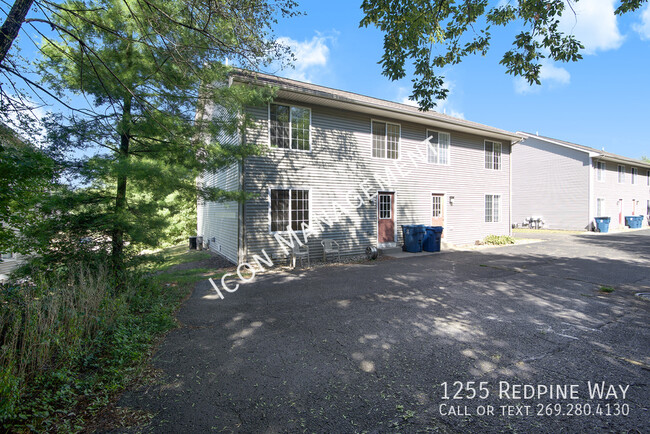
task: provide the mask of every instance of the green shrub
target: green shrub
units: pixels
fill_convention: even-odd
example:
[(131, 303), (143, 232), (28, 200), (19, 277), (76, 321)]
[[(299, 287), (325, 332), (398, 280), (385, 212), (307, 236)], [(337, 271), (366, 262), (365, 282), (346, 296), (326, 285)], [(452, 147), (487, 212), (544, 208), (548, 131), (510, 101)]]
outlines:
[(504, 235), (489, 235), (484, 238), (484, 244), (491, 245), (500, 245), (515, 244), (515, 240), (513, 237)]
[(155, 336), (175, 326), (174, 311), (187, 292), (186, 288), (156, 285), (151, 278), (135, 271), (130, 272), (126, 287), (116, 293), (109, 266), (102, 262), (93, 264), (78, 264), (72, 267), (66, 278), (59, 274), (32, 274), (50, 277), (35, 280), (29, 284), (0, 285), (0, 426), (10, 431), (49, 430), (77, 431), (83, 423), (84, 413), (98, 410), (100, 406), (92, 403), (105, 403), (111, 394), (123, 388), (137, 373), (142, 361), (147, 358)]

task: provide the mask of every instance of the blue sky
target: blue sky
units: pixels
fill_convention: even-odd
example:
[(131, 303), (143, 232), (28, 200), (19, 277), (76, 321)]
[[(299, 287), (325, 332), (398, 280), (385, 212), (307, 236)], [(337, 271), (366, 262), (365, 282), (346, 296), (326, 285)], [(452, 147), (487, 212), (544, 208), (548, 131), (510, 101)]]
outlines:
[[(577, 5), (577, 18), (572, 15), (563, 23), (565, 31), (573, 33), (585, 46), (584, 59), (576, 63), (546, 64), (542, 70), (542, 85), (531, 88), (520, 79), (506, 74), (499, 61), (503, 53), (509, 48), (517, 28), (511, 26), (493, 33), (492, 48), (487, 56), (468, 57), (461, 64), (442, 70), (450, 91), (448, 99), (439, 105), (439, 110), (451, 115), (513, 131), (526, 131), (597, 148), (635, 158), (650, 154), (650, 7), (647, 3), (642, 10), (623, 17), (615, 17), (613, 12), (618, 2), (613, 0), (582, 0)], [(378, 62), (382, 55), (383, 35), (374, 28), (358, 28), (362, 13), (360, 8), (361, 0), (331, 0), (327, 1), (301, 1), (300, 8), (307, 15), (279, 21), (275, 34), (294, 49), (297, 59), (294, 69), (266, 71), (291, 78), (404, 103), (411, 89), (409, 76), (398, 82), (392, 82), (382, 75)]]

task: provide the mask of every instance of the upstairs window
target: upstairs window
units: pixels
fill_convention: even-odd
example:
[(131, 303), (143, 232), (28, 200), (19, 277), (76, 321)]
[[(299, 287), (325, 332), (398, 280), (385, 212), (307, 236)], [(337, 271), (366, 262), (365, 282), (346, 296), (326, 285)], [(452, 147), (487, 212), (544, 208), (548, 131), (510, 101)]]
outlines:
[(631, 171), (631, 184), (636, 184), (636, 179), (638, 174), (638, 170), (636, 168), (632, 168)]
[(618, 165), (618, 183), (624, 183), (625, 181), (625, 167), (621, 165)]
[(274, 148), (279, 148), (310, 151), (310, 126), (311, 112), (309, 109), (279, 104), (270, 104), (270, 146)]
[(372, 156), (376, 158), (398, 159), (399, 155), (400, 125), (382, 122), (372, 121), (371, 123), (372, 135)]
[(485, 195), (485, 222), (500, 222), (500, 195)]
[(500, 170), (501, 168), (501, 163), (502, 145), (500, 142), (496, 142), (485, 140), (485, 169)]
[(289, 226), (295, 231), (299, 231), (303, 229), (303, 223), (308, 226), (310, 221), (309, 218), (309, 190), (281, 189), (272, 189), (270, 199), (271, 231), (276, 232), (286, 231)]
[(603, 182), (601, 181), (605, 181), (605, 179), (606, 163), (602, 162), (597, 162), (597, 180)]
[(429, 163), (445, 165), (449, 165), (450, 141), (450, 133), (440, 132), (429, 130), (428, 129), (426, 133), (428, 142), (427, 150), (428, 160)]

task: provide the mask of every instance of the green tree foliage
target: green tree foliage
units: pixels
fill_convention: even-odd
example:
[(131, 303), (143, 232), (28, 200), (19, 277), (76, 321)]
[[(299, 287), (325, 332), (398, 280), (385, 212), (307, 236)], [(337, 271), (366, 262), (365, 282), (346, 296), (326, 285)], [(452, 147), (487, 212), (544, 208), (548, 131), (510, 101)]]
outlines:
[[(489, 6), (487, 0), (364, 0), (361, 7), (365, 15), (359, 25), (365, 27), (373, 25), (384, 33), (384, 53), (380, 61), (384, 75), (394, 81), (406, 77), (406, 61), (412, 61), (414, 68), (413, 91), (409, 98), (418, 102), (422, 110), (434, 109), (437, 100), (446, 98), (448, 90), (443, 87), (443, 77), (436, 72), (448, 65), (458, 64), (467, 56), (479, 53), (485, 55), (490, 47), (492, 27), (514, 24), (522, 29), (514, 36), (513, 48), (505, 52), (500, 63), (506, 67), (507, 73), (524, 77), (529, 84), (540, 84), (541, 59), (546, 58), (562, 62), (576, 61), (582, 58), (580, 51), (584, 47), (574, 36), (565, 34), (558, 29), (562, 14), (572, 13), (572, 7), (579, 0), (521, 0)], [(648, 0), (622, 0), (615, 13), (619, 15), (639, 9)]]
[(55, 175), (54, 161), (44, 153), (18, 135), (10, 127), (0, 123), (0, 223), (0, 252), (10, 252), (29, 253), (30, 247), (25, 243), (21, 242), (22, 238), (19, 229), (28, 225), (33, 224), (39, 220), (39, 213), (38, 206), (41, 197), (48, 193)]
[[(224, 65), (226, 59), (253, 68), (282, 56), (286, 51), (275, 42), (270, 29), (277, 14), (292, 15), (293, 1), (282, 1), (272, 4), (259, 0), (98, 0), (66, 2), (47, 21), (59, 35), (45, 38), (42, 48), (43, 58), (37, 66), (43, 84), (61, 99), (72, 92), (88, 100), (90, 110), (68, 116), (52, 115), (46, 120), (49, 148), (69, 186), (58, 190), (41, 208), (44, 218), (41, 226), (32, 230), (44, 246), (47, 239), (50, 252), (62, 252), (79, 245), (87, 245), (96, 251), (110, 251), (116, 271), (124, 268), (125, 246), (155, 246), (171, 235), (166, 225), (178, 212), (178, 204), (196, 196), (209, 200), (244, 200), (245, 194), (197, 186), (196, 177), (199, 173), (237, 163), (247, 156), (262, 152), (257, 146), (242, 144), (238, 146), (221, 142), (216, 137), (228, 137), (246, 128), (250, 121), (246, 116), (213, 117), (202, 115), (216, 107), (228, 113), (242, 113), (242, 106), (263, 104), (273, 95), (270, 89), (253, 89), (226, 85), (230, 68)], [(188, 226), (178, 220), (176, 228)]]

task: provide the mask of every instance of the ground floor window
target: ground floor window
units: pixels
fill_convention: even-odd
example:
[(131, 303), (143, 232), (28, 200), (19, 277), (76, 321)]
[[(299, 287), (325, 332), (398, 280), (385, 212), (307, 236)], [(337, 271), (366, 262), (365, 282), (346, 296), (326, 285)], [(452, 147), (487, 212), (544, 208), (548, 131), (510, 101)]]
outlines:
[(485, 222), (500, 222), (500, 195), (485, 195)]
[(309, 226), (309, 190), (289, 189), (272, 189), (270, 193), (270, 206), (271, 228), (271, 232), (285, 231), (289, 225), (294, 230), (302, 230), (303, 227), (302, 222)]
[(600, 217), (604, 216), (605, 208), (604, 206), (605, 200), (604, 198), (598, 198), (597, 201), (596, 217)]

